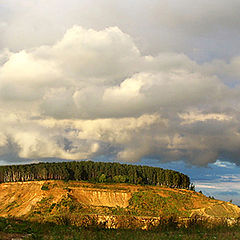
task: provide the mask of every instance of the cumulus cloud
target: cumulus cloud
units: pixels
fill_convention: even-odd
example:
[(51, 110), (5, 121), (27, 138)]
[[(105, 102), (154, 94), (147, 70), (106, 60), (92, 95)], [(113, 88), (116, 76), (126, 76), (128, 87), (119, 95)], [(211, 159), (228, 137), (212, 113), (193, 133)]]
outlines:
[[(0, 102), (1, 106), (0, 119), (0, 156), (13, 153), (20, 158), (28, 159), (55, 158), (78, 160), (103, 156), (121, 161), (138, 161), (145, 157), (157, 159), (163, 162), (181, 160), (197, 165), (205, 165), (223, 157), (238, 164), (240, 138), (239, 129), (239, 86), (233, 87), (225, 79), (218, 64), (214, 61), (200, 65), (186, 55), (172, 52), (162, 52), (154, 56), (142, 54), (131, 36), (123, 32), (117, 27), (110, 27), (100, 30), (87, 29), (75, 25), (66, 31), (62, 38), (51, 45), (45, 45), (16, 52), (5, 50), (0, 53)], [(228, 69), (237, 69), (237, 58), (226, 64)], [(226, 75), (232, 71), (223, 71)]]
[(204, 0), (197, 0), (193, 2), (190, 0), (184, 0), (180, 2), (176, 0), (142, 0), (138, 1), (134, 0), (124, 0), (120, 1), (104, 0), (100, 0), (96, 1), (92, 0), (70, 0), (66, 2), (65, 0), (50, 0), (32, 1), (24, 0), (20, 1), (16, 0), (10, 0), (2, 2), (0, 10), (0, 48), (9, 48), (15, 51), (47, 44), (53, 44), (57, 38), (60, 38), (65, 31), (75, 24), (80, 25), (86, 28), (92, 28), (99, 30), (111, 26), (117, 26), (125, 32), (133, 36), (137, 43), (145, 53), (150, 53), (154, 55), (161, 51), (169, 51), (184, 52), (193, 58), (199, 61), (206, 61), (211, 60), (217, 57), (226, 58), (230, 58), (239, 53), (239, 43), (240, 37), (238, 24), (240, 19), (239, 13), (240, 5), (238, 0), (211, 0), (211, 2)]

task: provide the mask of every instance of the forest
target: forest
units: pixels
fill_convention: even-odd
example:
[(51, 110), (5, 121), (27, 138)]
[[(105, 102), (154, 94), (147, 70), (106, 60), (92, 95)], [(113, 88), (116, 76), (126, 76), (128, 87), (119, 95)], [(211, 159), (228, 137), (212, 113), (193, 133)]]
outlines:
[(78, 162), (74, 161), (69, 162), (39, 163), (34, 164), (18, 165), (0, 166), (0, 182), (14, 182), (23, 181), (46, 180), (61, 180), (70, 181), (68, 180), (85, 181), (95, 183), (123, 183), (147, 185), (157, 185), (176, 188), (182, 188), (189, 189), (190, 185), (190, 179), (188, 176), (176, 171), (155, 167), (136, 165), (125, 164), (105, 162), (81, 161)]

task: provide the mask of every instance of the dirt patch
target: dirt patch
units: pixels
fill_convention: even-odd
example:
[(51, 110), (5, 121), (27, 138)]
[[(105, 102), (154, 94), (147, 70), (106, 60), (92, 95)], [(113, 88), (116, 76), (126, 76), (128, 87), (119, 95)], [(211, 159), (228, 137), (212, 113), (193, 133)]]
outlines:
[(48, 191), (40, 190), (45, 182), (40, 180), (39, 182), (34, 182), (14, 183), (10, 183), (0, 184), (0, 193), (1, 191), (0, 198), (0, 216), (4, 217), (11, 216), (19, 217), (29, 213), (32, 207), (36, 205), (37, 202), (46, 197), (52, 195), (54, 195), (53, 202), (57, 202), (66, 192), (61, 188), (53, 188)]
[(71, 191), (71, 195), (79, 202), (88, 205), (96, 206), (117, 207), (121, 207), (126, 208), (129, 204), (128, 202), (132, 195), (130, 192), (118, 191), (114, 191), (103, 189), (97, 189), (99, 190), (94, 189), (74, 188), (69, 188), (73, 191)]

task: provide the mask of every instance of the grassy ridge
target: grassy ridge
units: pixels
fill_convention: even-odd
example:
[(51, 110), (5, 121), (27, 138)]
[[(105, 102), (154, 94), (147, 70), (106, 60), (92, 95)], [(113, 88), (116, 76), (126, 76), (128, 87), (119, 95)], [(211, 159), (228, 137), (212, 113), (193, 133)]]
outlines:
[(173, 226), (168, 226), (160, 231), (128, 230), (114, 230), (94, 228), (81, 228), (68, 225), (60, 225), (49, 223), (39, 224), (39, 223), (13, 219), (0, 218), (0, 238), (1, 240), (14, 238), (30, 240), (61, 240), (65, 239), (72, 240), (108, 240), (112, 239), (119, 240), (136, 240), (134, 239), (142, 240), (146, 239), (155, 240), (163, 240), (167, 239), (176, 240), (201, 240), (199, 239), (220, 240), (222, 239), (227, 240), (240, 240), (240, 227), (231, 227), (221, 226), (210, 229), (195, 225), (187, 229), (183, 228), (179, 229)]

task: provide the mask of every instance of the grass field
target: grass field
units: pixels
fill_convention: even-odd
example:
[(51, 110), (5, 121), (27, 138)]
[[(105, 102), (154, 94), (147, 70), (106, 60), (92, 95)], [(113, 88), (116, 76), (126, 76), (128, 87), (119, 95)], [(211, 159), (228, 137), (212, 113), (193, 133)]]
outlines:
[(108, 240), (112, 239), (121, 240), (142, 240), (146, 239), (155, 240), (167, 239), (174, 240), (200, 240), (204, 239), (221, 240), (240, 240), (240, 227), (229, 227), (223, 226), (211, 229), (202, 228), (197, 226), (186, 229), (175, 229), (168, 227), (160, 231), (156, 230), (155, 231), (133, 230), (116, 230), (92, 228), (82, 228), (66, 225), (58, 225), (51, 223), (38, 224), (39, 223), (13, 219), (0, 218), (0, 240), (21, 239), (26, 239), (31, 240), (35, 239), (40, 240), (61, 240), (65, 239), (74, 240)]

